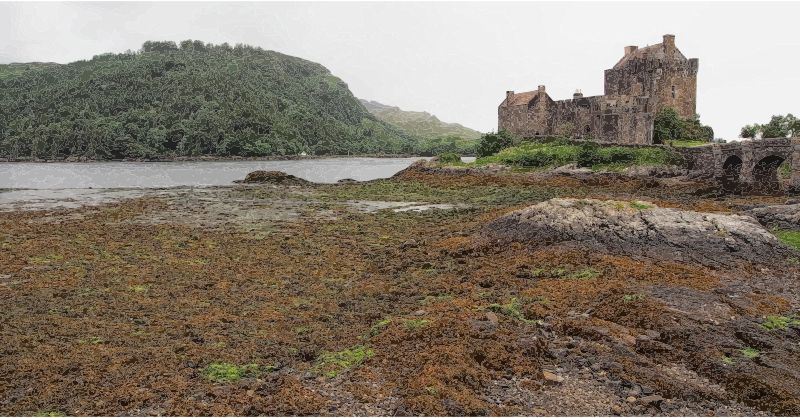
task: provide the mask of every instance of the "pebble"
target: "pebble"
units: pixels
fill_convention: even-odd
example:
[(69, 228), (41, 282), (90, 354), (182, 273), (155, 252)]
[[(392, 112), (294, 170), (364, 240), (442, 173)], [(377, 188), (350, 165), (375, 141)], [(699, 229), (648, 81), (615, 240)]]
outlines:
[(627, 398), (627, 401), (630, 403), (634, 403), (636, 402), (636, 398), (631, 396)]

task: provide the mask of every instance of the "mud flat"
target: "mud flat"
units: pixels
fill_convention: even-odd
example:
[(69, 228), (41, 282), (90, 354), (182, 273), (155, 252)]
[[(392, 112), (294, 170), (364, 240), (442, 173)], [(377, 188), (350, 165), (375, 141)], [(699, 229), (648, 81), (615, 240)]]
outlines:
[[(788, 198), (761, 197), (709, 199), (661, 179), (603, 178), (493, 172), (446, 173), (410, 169), (384, 181), (319, 185), (242, 184), (222, 187), (77, 192), (70, 194), (0, 196), (0, 320), (3, 346), (0, 352), (0, 413), (127, 416), (290, 415), (546, 415), (759, 416), (800, 414), (798, 265), (791, 249), (772, 239), (746, 205), (785, 204)], [(705, 262), (710, 254), (667, 239), (658, 241), (664, 248), (687, 256), (667, 259), (641, 251), (614, 251), (617, 241), (594, 238), (601, 246), (581, 246), (586, 239), (554, 239), (558, 234), (530, 228), (520, 235), (510, 220), (520, 211), (531, 219), (559, 219), (541, 214), (557, 198), (610, 208), (583, 219), (600, 231), (603, 217), (645, 216), (637, 212), (657, 209), (735, 218), (748, 225), (727, 228), (750, 254), (761, 254), (763, 244), (775, 249), (768, 265), (730, 251), (724, 265)], [(704, 231), (720, 237), (711, 250), (721, 252), (726, 238), (707, 227)]]

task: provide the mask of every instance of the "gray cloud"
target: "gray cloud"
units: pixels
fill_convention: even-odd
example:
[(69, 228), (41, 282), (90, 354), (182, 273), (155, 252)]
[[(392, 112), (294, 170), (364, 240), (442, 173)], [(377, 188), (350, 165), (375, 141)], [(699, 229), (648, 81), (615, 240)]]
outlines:
[(798, 43), (792, 19), (800, 9), (798, 3), (411, 3), (407, 2), (250, 3), (163, 3), (86, 2), (82, 3), (0, 3), (0, 62), (52, 61), (66, 63), (102, 53), (138, 49), (144, 41), (196, 39), (214, 43), (246, 43), (319, 62), (346, 81), (357, 97), (419, 111), (425, 110), (448, 122), (456, 122), (481, 131), (496, 129), (498, 104), (503, 100), (506, 90), (529, 91), (543, 83), (554, 100), (569, 98), (577, 87), (587, 95), (603, 94), (603, 70), (610, 68), (621, 58), (624, 46), (659, 43), (664, 33), (675, 33), (677, 46), (688, 57), (700, 58), (698, 110), (704, 122), (714, 127), (718, 136), (735, 140), (741, 125), (767, 121), (772, 114), (800, 113), (790, 100), (798, 91), (795, 57)]

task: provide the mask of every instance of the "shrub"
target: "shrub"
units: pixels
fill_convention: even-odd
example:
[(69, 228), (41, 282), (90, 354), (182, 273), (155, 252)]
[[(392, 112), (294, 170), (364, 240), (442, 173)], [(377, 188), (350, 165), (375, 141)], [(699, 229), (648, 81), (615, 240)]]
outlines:
[(374, 355), (374, 351), (369, 349), (365, 346), (358, 346), (350, 350), (346, 350), (334, 353), (330, 352), (322, 354), (318, 359), (314, 370), (320, 370), (324, 371), (327, 377), (334, 377), (342, 371), (356, 366), (362, 363), (365, 359)]
[(636, 152), (630, 148), (626, 148), (612, 147), (614, 148), (609, 148), (607, 154), (611, 164), (628, 164), (634, 162), (636, 159)]
[(515, 137), (509, 131), (502, 129), (496, 133), (491, 132), (483, 134), (476, 147), (477, 157), (481, 158), (493, 155), (504, 149), (513, 147), (515, 143)]
[(754, 358), (759, 356), (760, 355), (760, 351), (752, 348), (746, 348), (742, 350), (741, 349), (742, 354), (749, 358)]
[(582, 144), (581, 148), (578, 152), (578, 159), (577, 163), (578, 167), (590, 167), (596, 164), (600, 164), (602, 160), (600, 154), (600, 145), (593, 141), (587, 141)]
[(453, 153), (445, 153), (440, 155), (439, 156), (439, 162), (445, 164), (458, 164), (462, 163), (461, 156), (457, 154)]
[(777, 330), (782, 330), (786, 329), (791, 325), (800, 325), (800, 321), (790, 319), (791, 318), (779, 316), (766, 316), (767, 321), (761, 326), (770, 331)]

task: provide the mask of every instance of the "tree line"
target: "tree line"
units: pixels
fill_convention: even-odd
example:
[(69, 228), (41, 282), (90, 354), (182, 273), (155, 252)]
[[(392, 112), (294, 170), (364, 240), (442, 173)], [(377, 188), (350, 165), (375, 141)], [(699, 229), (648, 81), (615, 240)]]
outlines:
[(741, 129), (739, 137), (745, 139), (770, 138), (775, 138), (796, 137), (800, 131), (800, 120), (791, 114), (784, 115), (773, 115), (768, 123), (764, 124), (757, 124), (747, 125)]

